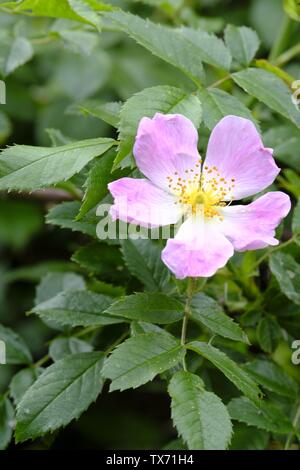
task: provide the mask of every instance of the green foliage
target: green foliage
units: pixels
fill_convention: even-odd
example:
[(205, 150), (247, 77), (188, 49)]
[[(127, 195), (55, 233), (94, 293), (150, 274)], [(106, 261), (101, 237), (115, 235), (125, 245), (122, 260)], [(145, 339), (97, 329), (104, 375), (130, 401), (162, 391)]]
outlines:
[(92, 159), (102, 154), (110, 148), (114, 143), (113, 139), (100, 138), (86, 141), (77, 142), (54, 148), (47, 148), (27, 146), (20, 145), (11, 147), (2, 151), (0, 159), (0, 189), (31, 190), (47, 187), (60, 182), (65, 181), (82, 170)]
[(247, 342), (248, 340), (246, 334), (241, 330), (240, 326), (233, 321), (230, 317), (225, 314), (219, 304), (211, 298), (203, 294), (196, 294), (192, 300), (191, 317), (196, 321), (201, 323), (208, 328), (214, 333), (227, 338), (237, 341)]
[(48, 213), (46, 217), (46, 223), (53, 225), (58, 225), (59, 227), (81, 232), (92, 237), (96, 237), (96, 223), (97, 219), (94, 213), (90, 212), (84, 217), (80, 220), (76, 220), (77, 217), (80, 210), (80, 203), (76, 201), (66, 202), (53, 207)]
[(103, 381), (100, 374), (103, 363), (103, 354), (98, 352), (84, 352), (86, 353), (73, 354), (60, 360), (45, 370), (25, 394), (18, 405), (17, 412), (16, 440), (19, 442), (45, 434), (67, 424), (72, 420), (78, 417), (97, 397), (101, 391)]
[(91, 167), (86, 181), (84, 186), (85, 188), (85, 193), (83, 197), (82, 204), (78, 215), (76, 219), (80, 220), (104, 198), (108, 192), (107, 185), (112, 181), (122, 176), (121, 172), (112, 172), (112, 168), (115, 157), (115, 151), (109, 151), (102, 157), (94, 160)]
[(108, 314), (126, 318), (132, 320), (146, 321), (151, 323), (166, 324), (175, 322), (181, 319), (185, 307), (179, 302), (161, 293), (138, 293), (133, 295), (125, 297), (112, 304), (106, 311)]
[(252, 376), (254, 380), (258, 383), (263, 387), (270, 391), (278, 394), (292, 399), (296, 397), (298, 393), (298, 386), (296, 382), (285, 372), (281, 370), (279, 366), (272, 362), (264, 359), (256, 359), (255, 361), (245, 364), (243, 368), (247, 371), (248, 375)]
[(139, 279), (145, 286), (147, 290), (154, 291), (165, 290), (167, 289), (170, 275), (166, 267), (162, 262), (160, 256), (161, 250), (159, 245), (150, 240), (139, 239), (135, 240), (129, 238), (129, 239), (122, 241), (122, 252), (126, 265), (131, 273)]
[(0, 450), (4, 450), (8, 445), (11, 439), (13, 431), (14, 414), (14, 410), (8, 398), (3, 397), (5, 396), (0, 396)]
[(254, 68), (249, 68), (233, 74), (234, 81), (245, 90), (245, 91), (265, 104), (270, 108), (283, 116), (292, 122), (298, 127), (300, 127), (300, 111), (296, 108), (291, 99), (291, 94), (289, 89), (285, 83), (278, 77), (270, 72)]
[(270, 263), (270, 268), (276, 279), (282, 292), (291, 300), (297, 304), (300, 304), (300, 292), (299, 288), (300, 284), (300, 267), (298, 263), (291, 257), (293, 256), (283, 253), (275, 253), (271, 256)]
[(11, 382), (9, 387), (10, 395), (13, 399), (15, 404), (17, 405), (23, 397), (25, 393), (33, 384), (41, 373), (42, 369), (35, 367), (30, 367), (21, 370), (16, 374), (14, 376)]
[(231, 52), (232, 56), (240, 66), (247, 67), (255, 56), (257, 51), (259, 47), (259, 39), (257, 33), (251, 29), (247, 27), (237, 27), (232, 25), (228, 25), (225, 30), (225, 41)]
[(54, 321), (61, 325), (69, 325), (73, 327), (78, 326), (105, 325), (117, 323), (123, 320), (103, 313), (110, 304), (111, 300), (109, 297), (96, 293), (83, 290), (67, 290), (56, 295), (56, 296), (37, 305), (32, 310), (32, 312), (49, 321)]
[(297, 21), (300, 21), (300, 6), (298, 1), (296, 0), (284, 0), (284, 6), (285, 10), (287, 13), (292, 18)]
[(208, 344), (196, 341), (195, 342), (189, 343), (187, 347), (192, 350), (201, 355), (214, 364), (228, 379), (248, 397), (253, 401), (258, 402), (262, 395), (256, 383), (232, 360), (224, 353), (218, 349)]
[(277, 322), (271, 316), (267, 316), (262, 318), (259, 323), (257, 329), (257, 338), (260, 345), (263, 350), (267, 353), (272, 353), (276, 348), (281, 338), (281, 331), (279, 326)]
[(16, 69), (31, 59), (33, 55), (33, 49), (31, 43), (25, 38), (19, 36), (15, 40), (12, 45), (7, 58), (5, 66), (5, 75), (9, 75), (11, 73)]
[(209, 130), (212, 130), (219, 121), (221, 119), (225, 116), (229, 114), (240, 116), (251, 120), (255, 120), (251, 114), (251, 113), (243, 103), (235, 97), (229, 94), (222, 90), (216, 88), (208, 89), (203, 89), (198, 90), (198, 95), (200, 98), (203, 108), (203, 119), (205, 123)]
[(26, 203), (22, 201), (0, 200), (0, 241), (2, 244), (10, 246), (17, 250), (24, 248), (29, 241), (40, 231), (43, 225), (43, 213), (37, 205)]
[(105, 362), (103, 369), (103, 376), (112, 380), (109, 391), (118, 390), (124, 390), (130, 388), (135, 388), (152, 380), (156, 375), (165, 371), (176, 365), (181, 359), (184, 353), (183, 349), (179, 342), (171, 336), (158, 333), (148, 333), (135, 336), (127, 340), (116, 348), (111, 355)]
[[(299, 339), (300, 235), (300, 149), (299, 72), (299, 2), (291, 0), (208, 1), (158, 0), (121, 1), (79, 0), (0, 0), (0, 78), (6, 82), (6, 101), (1, 94), (0, 127), (0, 317), (0, 356), (7, 364), (0, 364), (0, 449), (64, 448), (74, 442), (78, 448), (239, 450), (300, 449), (299, 416), (299, 366), (295, 365), (296, 345)], [(131, 238), (98, 239), (97, 224), (107, 219), (97, 213), (97, 205), (112, 203), (107, 184), (124, 176), (140, 177), (132, 152), (140, 119), (159, 113), (179, 113), (190, 119), (199, 132), (199, 151), (204, 157), (210, 133), (223, 116), (234, 115), (250, 119), (261, 132), (264, 146), (272, 149), (282, 171), (271, 188), (290, 194), (293, 208), (276, 233), (280, 244), (257, 251), (238, 253), (213, 278), (176, 280), (160, 259), (165, 243), (158, 229), (154, 239), (134, 238), (140, 229), (124, 223), (121, 229), (137, 229)], [(81, 416), (97, 399), (105, 382), (105, 392), (85, 415)], [(171, 417), (178, 435), (172, 430)], [(110, 392), (128, 390), (123, 394)]]
[(204, 76), (203, 66), (201, 60), (201, 49), (190, 38), (178, 31), (154, 23), (150, 21), (146, 21), (139, 17), (125, 12), (118, 11), (106, 14), (105, 18), (109, 19), (110, 21), (128, 34), (138, 43), (155, 55), (179, 69), (196, 83), (199, 83)]
[(32, 359), (31, 354), (27, 346), (21, 337), (9, 328), (5, 327), (0, 324), (0, 340), (4, 342), (6, 346), (6, 363), (11, 364), (26, 364), (30, 363)]
[(179, 433), (187, 444), (189, 449), (210, 450), (225, 450), (231, 438), (232, 428), (228, 412), (225, 406), (220, 399), (214, 393), (205, 391), (202, 380), (198, 376), (184, 371), (176, 373), (172, 378), (169, 387), (169, 393), (172, 399), (172, 418)]
[(228, 406), (228, 408), (231, 418), (240, 422), (246, 423), (248, 425), (255, 426), (261, 429), (280, 434), (284, 434), (292, 432), (292, 426), (289, 420), (288, 420), (280, 409), (268, 403), (261, 403), (259, 407), (245, 397), (232, 399)]
[(57, 337), (51, 344), (49, 348), (49, 354), (51, 358), (55, 361), (62, 359), (67, 356), (79, 353), (91, 352), (93, 348), (89, 343), (81, 340), (75, 337)]

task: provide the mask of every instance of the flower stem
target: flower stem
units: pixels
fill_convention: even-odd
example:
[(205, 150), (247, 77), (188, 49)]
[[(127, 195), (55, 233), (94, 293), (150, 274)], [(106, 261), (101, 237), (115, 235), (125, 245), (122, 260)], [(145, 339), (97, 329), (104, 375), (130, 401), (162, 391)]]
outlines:
[[(293, 438), (295, 434), (295, 432), (293, 432), (288, 435), (284, 448), (284, 450), (289, 450), (289, 448), (291, 444)], [(296, 411), (296, 413), (292, 423), (294, 428), (296, 429), (298, 422), (300, 418), (300, 405), (299, 405)]]
[(216, 81), (210, 85), (209, 84), (208, 89), (215, 88), (219, 86), (225, 82), (231, 79), (232, 78), (231, 74), (229, 74)]
[(47, 354), (44, 356), (38, 361), (34, 364), (34, 368), (35, 367), (37, 368), (42, 366), (51, 359), (49, 355), (50, 354)]
[(283, 18), (281, 26), (279, 30), (279, 33), (274, 43), (270, 53), (269, 58), (270, 62), (274, 62), (277, 58), (284, 50), (289, 41), (291, 34), (292, 30), (294, 26), (293, 22), (289, 16), (285, 15)]
[(281, 54), (275, 61), (275, 65), (280, 66), (282, 66), (290, 61), (296, 56), (300, 54), (300, 43), (298, 43), (286, 51)]
[[(193, 294), (194, 290), (194, 284), (195, 278), (189, 278), (188, 282), (187, 293), (187, 297), (185, 305), (184, 314), (182, 325), (181, 338), (181, 345), (184, 346), (186, 342), (186, 340), (187, 326), (190, 313), (190, 307)], [(187, 368), (185, 358), (186, 357), (183, 357), (182, 366), (183, 364), (183, 368), (186, 372)]]
[(274, 252), (279, 250), (295, 242), (296, 242), (297, 236), (298, 235), (295, 235), (286, 241), (270, 249), (264, 254), (253, 264), (252, 269), (254, 269), (256, 268), (264, 261)]

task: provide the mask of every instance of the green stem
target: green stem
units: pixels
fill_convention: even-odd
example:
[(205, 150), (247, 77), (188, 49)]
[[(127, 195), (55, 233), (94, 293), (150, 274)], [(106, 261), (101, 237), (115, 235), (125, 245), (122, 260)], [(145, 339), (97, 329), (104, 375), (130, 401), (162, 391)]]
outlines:
[(287, 63), (296, 56), (299, 55), (300, 55), (300, 43), (298, 43), (280, 55), (274, 62), (276, 66), (282, 66)]
[[(187, 292), (187, 297), (184, 311), (184, 315), (182, 324), (181, 339), (181, 345), (185, 347), (186, 339), (187, 327), (188, 321), (190, 314), (190, 307), (193, 294), (194, 290), (194, 284), (195, 278), (189, 278)], [(182, 362), (183, 368), (186, 372), (187, 368), (185, 359), (185, 355)]]
[(294, 26), (293, 22), (289, 16), (285, 15), (282, 21), (278, 36), (277, 37), (270, 52), (269, 58), (270, 62), (274, 62), (277, 57), (283, 52), (290, 38), (291, 32)]
[(231, 79), (232, 78), (231, 74), (229, 74), (224, 77), (216, 81), (210, 85), (209, 84), (208, 89), (215, 88), (219, 86), (225, 82)]
[[(284, 450), (288, 450), (289, 449), (293, 438), (295, 434), (295, 432), (293, 432), (288, 435), (284, 448)], [(296, 429), (298, 422), (300, 418), (300, 405), (299, 405), (296, 411), (296, 413), (292, 425), (293, 423), (293, 427)]]
[(266, 259), (274, 252), (279, 250), (295, 242), (297, 237), (297, 235), (295, 235), (285, 242), (284, 242), (277, 246), (271, 249), (270, 249), (263, 255), (253, 264), (252, 269), (254, 269), (256, 268)]
[(93, 325), (84, 328), (78, 332), (73, 335), (74, 336), (78, 338), (86, 335), (102, 327), (99, 325)]
[(50, 360), (50, 356), (47, 354), (34, 364), (35, 367), (40, 367)]

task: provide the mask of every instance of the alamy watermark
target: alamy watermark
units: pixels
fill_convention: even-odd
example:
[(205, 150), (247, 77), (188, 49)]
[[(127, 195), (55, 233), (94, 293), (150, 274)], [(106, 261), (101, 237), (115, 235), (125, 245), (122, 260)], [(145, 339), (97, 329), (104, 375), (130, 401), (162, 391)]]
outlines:
[(4, 81), (0, 80), (0, 104), (6, 104), (6, 86)]
[[(177, 209), (174, 203), (148, 205), (143, 203), (129, 201), (126, 197), (118, 199), (118, 207), (108, 204), (100, 204), (97, 208), (96, 215), (100, 218), (96, 229), (97, 237), (101, 240), (108, 240), (141, 239), (150, 239), (154, 240), (161, 239), (167, 240), (174, 237), (177, 233), (179, 229), (186, 221), (191, 220), (197, 223), (198, 229), (198, 239), (205, 231), (205, 227), (201, 230), (201, 224), (204, 224), (203, 205), (199, 204), (198, 206), (192, 208), (188, 205), (182, 210)], [(185, 230), (187, 237), (193, 239), (193, 230)], [(195, 251), (198, 246), (195, 245)]]
[(6, 346), (4, 341), (2, 340), (0, 340), (0, 365), (2, 364), (6, 364)]
[(298, 108), (299, 108), (300, 104), (300, 80), (295, 80), (291, 85), (291, 87), (294, 91), (292, 95), (292, 101), (294, 105)]
[(291, 347), (294, 351), (292, 354), (291, 358), (291, 362), (295, 365), (299, 365), (300, 363), (300, 340), (294, 340), (291, 346)]

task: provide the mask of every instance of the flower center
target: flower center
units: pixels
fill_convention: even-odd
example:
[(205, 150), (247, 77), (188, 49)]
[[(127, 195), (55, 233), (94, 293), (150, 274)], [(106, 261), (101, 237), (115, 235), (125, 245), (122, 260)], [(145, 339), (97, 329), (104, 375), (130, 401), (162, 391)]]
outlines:
[(167, 177), (170, 188), (174, 194), (178, 196), (178, 202), (191, 208), (192, 214), (195, 214), (199, 211), (203, 213), (204, 217), (209, 218), (217, 216), (222, 220), (219, 209), (227, 205), (224, 199), (229, 200), (233, 199), (232, 192), (235, 180), (233, 177), (229, 181), (220, 175), (217, 166), (212, 167), (204, 166), (205, 171), (201, 173), (200, 165), (196, 165), (196, 169), (186, 169), (184, 177), (180, 177), (176, 171), (173, 176)]
[(197, 213), (198, 209), (203, 210), (204, 216), (210, 218), (219, 215), (218, 207), (226, 205), (221, 199), (219, 194), (213, 190), (209, 190), (205, 191), (199, 187), (196, 189), (192, 189), (192, 192), (187, 191), (183, 193), (181, 197), (179, 202), (190, 205), (192, 210), (193, 215)]

